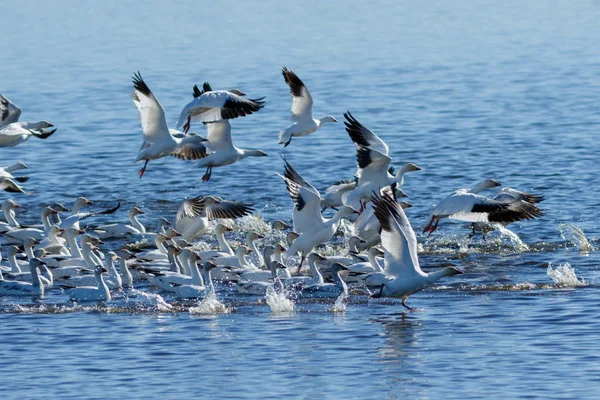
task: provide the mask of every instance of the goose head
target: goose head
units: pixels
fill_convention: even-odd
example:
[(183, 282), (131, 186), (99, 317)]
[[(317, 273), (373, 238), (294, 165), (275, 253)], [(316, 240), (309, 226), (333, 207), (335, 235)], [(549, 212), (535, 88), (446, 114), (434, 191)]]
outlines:
[(5, 207), (9, 210), (17, 208), (22, 208), (22, 206), (11, 199), (7, 199), (4, 203), (4, 207)]
[(94, 269), (94, 274), (97, 275), (102, 275), (100, 274), (108, 272), (107, 270), (104, 266), (100, 265), (96, 265)]
[(332, 263), (331, 269), (334, 274), (338, 274), (342, 271), (348, 270), (348, 268), (343, 265), (339, 263), (334, 263), (333, 265)]
[(203, 268), (205, 271), (209, 271), (217, 267), (217, 265), (211, 261), (207, 261), (203, 264)]
[(384, 257), (384, 252), (380, 249), (377, 247), (372, 247), (368, 250), (368, 254), (374, 257)]
[(403, 173), (408, 172), (417, 171), (422, 170), (422, 168), (413, 163), (405, 163), (401, 168), (396, 174), (397, 176)]
[(313, 252), (309, 254), (308, 258), (309, 262), (315, 263), (318, 262), (326, 262), (327, 260), (327, 258), (318, 254), (314, 252)]
[(337, 121), (333, 116), (326, 116), (321, 119), (320, 120), (321, 124), (326, 123), (338, 122)]
[(349, 245), (350, 252), (354, 252), (356, 253), (359, 246), (367, 244), (368, 243), (358, 236), (354, 235), (355, 236), (351, 236), (348, 243)]
[(244, 245), (240, 245), (236, 250), (236, 256), (244, 256), (248, 254), (253, 251), (250, 248)]
[(223, 224), (219, 223), (215, 228), (215, 232), (219, 234), (223, 234), (226, 232), (234, 231), (233, 230), (233, 229)]
[(291, 227), (290, 225), (286, 223), (281, 220), (275, 220), (272, 224), (272, 229), (278, 230), (281, 231), (286, 229), (290, 229)]
[(111, 251), (107, 252), (108, 257), (114, 261), (116, 261), (120, 258), (115, 252)]
[(398, 203), (402, 209), (406, 209), (414, 206), (412, 205), (414, 204), (409, 203), (405, 201), (400, 201)]
[(298, 233), (291, 231), (286, 234), (286, 241), (289, 247), (300, 235)]
[(278, 255), (283, 253), (288, 249), (282, 245), (284, 244), (278, 243), (274, 248), (274, 253)]
[(70, 210), (60, 203), (55, 203), (50, 207), (54, 210), (58, 212), (66, 212), (70, 211)]
[(117, 252), (117, 253), (120, 258), (126, 260), (134, 258), (134, 256), (129, 250), (125, 249), (122, 249)]
[(145, 214), (145, 212), (136, 206), (132, 206), (129, 210), (128, 213), (129, 215), (134, 216), (142, 214)]
[(257, 233), (258, 232), (251, 231), (247, 233), (246, 237), (246, 241), (249, 243), (251, 243), (257, 240), (265, 238), (264, 237), (264, 236)]
[(10, 245), (7, 251), (8, 256), (11, 257), (15, 256), (21, 252), (19, 248), (17, 246), (13, 245)]
[(460, 270), (454, 267), (446, 267), (445, 269), (444, 267), (445, 275), (448, 276), (452, 276), (460, 274), (462, 274), (464, 273)]

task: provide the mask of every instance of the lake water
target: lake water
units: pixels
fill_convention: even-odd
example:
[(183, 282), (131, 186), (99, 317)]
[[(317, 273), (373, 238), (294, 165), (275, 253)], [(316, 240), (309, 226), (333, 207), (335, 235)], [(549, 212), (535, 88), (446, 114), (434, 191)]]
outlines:
[[(0, 149), (2, 166), (21, 159), (29, 165), (27, 188), (35, 194), (10, 196), (25, 207), (18, 215), (21, 221), (36, 223), (42, 206), (58, 201), (68, 205), (83, 194), (102, 207), (123, 201), (119, 213), (93, 222), (126, 218), (126, 210), (134, 203), (144, 208), (143, 222), (152, 226), (160, 216), (172, 219), (182, 198), (209, 194), (254, 204), (261, 218), (291, 220), (291, 203), (282, 180), (274, 173), (283, 171), (282, 153), (309, 182), (323, 191), (333, 181), (351, 177), (355, 170), (355, 148), (340, 123), (346, 110), (387, 141), (395, 166), (412, 160), (424, 170), (407, 176), (403, 187), (414, 206), (406, 212), (417, 232), (423, 227), (432, 206), (452, 191), (491, 177), (511, 187), (545, 195), (543, 219), (509, 225), (519, 239), (493, 232), (488, 241), (467, 238), (470, 229), (463, 223), (443, 221), (431, 237), (420, 236), (422, 265), (453, 262), (466, 273), (408, 299), (419, 311), (407, 314), (398, 301), (352, 295), (344, 311), (332, 312), (332, 303), (299, 302), (294, 313), (273, 313), (261, 298), (237, 296), (219, 286), (217, 295), (231, 312), (199, 315), (188, 312), (196, 303), (166, 302), (138, 308), (120, 293), (113, 304), (80, 307), (69, 304), (57, 288), (40, 302), (0, 297), (0, 397), (4, 399), (43, 398), (402, 398), (600, 398), (600, 342), (598, 226), (598, 152), (600, 73), (600, 3), (596, 1), (468, 2), (304, 2), (300, 5), (280, 2), (79, 2), (57, 1), (5, 4), (0, 15), (3, 29), (1, 93), (23, 108), (22, 121), (50, 120), (59, 130), (45, 142), (34, 138), (17, 147)], [(233, 140), (239, 148), (262, 148), (270, 157), (244, 160), (238, 164), (214, 169), (210, 183), (201, 184), (202, 170), (175, 159), (152, 160), (142, 180), (137, 177), (140, 164), (132, 165), (142, 140), (138, 113), (131, 100), (131, 75), (138, 70), (165, 108), (171, 125), (190, 98), (192, 86), (208, 80), (214, 88), (241, 88), (252, 98), (266, 96), (269, 104), (259, 113), (232, 121)], [(297, 73), (313, 94), (315, 118), (330, 114), (340, 120), (307, 137), (295, 138), (284, 151), (277, 143), (277, 132), (289, 125), (290, 94), (280, 72), (284, 65)], [(103, 249), (115, 249), (123, 243), (108, 243)], [(591, 247), (584, 246), (579, 232), (583, 232)], [(202, 125), (191, 129), (204, 134)]]

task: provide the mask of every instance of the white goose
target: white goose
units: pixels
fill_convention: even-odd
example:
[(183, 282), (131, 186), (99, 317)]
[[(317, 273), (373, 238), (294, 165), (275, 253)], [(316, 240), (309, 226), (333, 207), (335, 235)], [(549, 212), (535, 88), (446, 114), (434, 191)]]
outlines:
[(40, 266), (44, 263), (40, 259), (34, 258), (30, 260), (29, 264), (32, 282), (14, 281), (5, 281), (0, 270), (0, 295), (7, 296), (31, 296), (39, 298), (44, 298), (44, 286), (40, 279)]
[(12, 172), (22, 169), (28, 169), (28, 166), (22, 162), (18, 162), (4, 167), (0, 167), (0, 177), (4, 177), (9, 178), (17, 182), (24, 183), (30, 178), (26, 176), (24, 177), (17, 177), (13, 176)]
[(279, 132), (279, 144), (284, 144), (284, 148), (289, 145), (293, 137), (298, 137), (310, 134), (318, 130), (323, 124), (331, 122), (338, 122), (333, 116), (326, 116), (320, 119), (313, 119), (312, 112), (313, 101), (310, 93), (304, 84), (295, 73), (283, 67), (282, 71), (286, 84), (289, 86), (292, 97), (291, 118), (294, 123), (289, 127)]
[(219, 250), (207, 250), (198, 252), (199, 256), (203, 260), (216, 257), (222, 257), (233, 256), (234, 252), (225, 238), (223, 233), (232, 231), (231, 227), (221, 224), (217, 224), (214, 230), (219, 246)]
[[(120, 201), (114, 208), (93, 212), (81, 212), (81, 209), (86, 206), (95, 204), (91, 201), (84, 197), (78, 197), (71, 209), (71, 215), (61, 221), (59, 214), (57, 213), (52, 215), (52, 221), (60, 226), (61, 228), (66, 229), (73, 227), (76, 229), (80, 229), (80, 221), (96, 215), (102, 215), (111, 214), (117, 211), (120, 207)], [(70, 211), (59, 203), (55, 203), (52, 208), (58, 211)]]
[(144, 214), (146, 213), (136, 206), (132, 206), (128, 211), (128, 215), (130, 224), (116, 223), (98, 226), (94, 230), (101, 239), (112, 238), (119, 238), (134, 234), (145, 234), (146, 230), (143, 224), (137, 219), (137, 215)]
[(204, 233), (209, 225), (209, 220), (218, 219), (232, 219), (249, 215), (253, 210), (251, 206), (246, 204), (225, 200), (219, 197), (213, 196), (199, 196), (194, 198), (184, 200), (177, 212), (174, 225), (176, 230), (181, 233), (184, 239), (188, 241), (192, 241)]
[(36, 240), (43, 240), (50, 229), (49, 217), (56, 211), (49, 207), (44, 207), (41, 214), (41, 218), (44, 229), (32, 228), (21, 228), (11, 229), (5, 233), (5, 243), (10, 244), (20, 244), (25, 242), (28, 238), (32, 238)]
[(97, 265), (94, 269), (94, 275), (96, 280), (97, 286), (87, 286), (65, 289), (64, 291), (69, 297), (71, 301), (111, 301), (111, 296), (110, 291), (105, 282), (102, 274), (108, 271), (101, 265)]
[(341, 271), (347, 270), (346, 267), (338, 263), (334, 263), (331, 268), (334, 283), (316, 283), (302, 288), (302, 296), (306, 297), (321, 298), (336, 298), (343, 294), (348, 294), (348, 288), (345, 282), (340, 276)]
[(10, 147), (18, 145), (28, 140), (32, 136), (42, 139), (45, 139), (52, 135), (57, 129), (47, 131), (45, 128), (53, 127), (53, 125), (46, 121), (35, 122), (37, 123), (25, 122), (14, 122), (0, 128), (0, 147)]
[(241, 97), (246, 94), (237, 89), (212, 91), (209, 85), (204, 85), (205, 92), (194, 90), (194, 100), (184, 106), (181, 112), (176, 126), (179, 128), (183, 127), (185, 133), (189, 131), (191, 121), (199, 121), (204, 123), (213, 122), (245, 116), (258, 111), (263, 108), (265, 103), (262, 98), (252, 100)]
[(378, 191), (386, 186), (390, 186), (393, 190), (402, 185), (405, 173), (422, 169), (413, 163), (408, 163), (404, 165), (393, 176), (389, 173), (391, 161), (387, 144), (353, 117), (350, 112), (344, 114), (347, 121), (344, 121), (348, 133), (350, 137), (357, 146), (357, 160), (359, 169), (357, 173), (359, 178), (356, 189), (345, 193), (342, 199), (344, 204), (358, 207), (362, 200), (368, 200), (374, 191)]
[(203, 297), (210, 293), (214, 293), (214, 286), (212, 282), (211, 272), (216, 266), (212, 263), (210, 261), (206, 261), (203, 266), (203, 274), (206, 281), (206, 285), (183, 284), (171, 283), (173, 293), (180, 298), (198, 298)]
[[(354, 225), (356, 233), (366, 242), (364, 246), (359, 247), (360, 250), (366, 249), (380, 243), (380, 225), (374, 213), (372, 202), (369, 202), (356, 220)], [(399, 201), (398, 203), (404, 210), (413, 206), (413, 205), (405, 201)], [(389, 194), (389, 188), (381, 190), (383, 191), (387, 189), (387, 193)]]
[(345, 206), (339, 209), (331, 219), (324, 219), (321, 214), (320, 203), (320, 194), (314, 187), (298, 174), (288, 162), (284, 158), (285, 166), (284, 174), (282, 177), (286, 183), (288, 192), (294, 204), (293, 213), (293, 220), (294, 230), (300, 234), (291, 245), (286, 253), (288, 257), (294, 255), (299, 252), (301, 253), (301, 260), (298, 269), (299, 272), (306, 257), (315, 247), (331, 239), (337, 230), (342, 217), (358, 212), (351, 207)]
[(211, 177), (213, 167), (217, 167), (229, 165), (248, 157), (259, 157), (268, 156), (263, 150), (251, 150), (241, 149), (234, 146), (231, 137), (231, 126), (228, 120), (223, 120), (218, 122), (206, 123), (207, 133), (207, 141), (206, 146), (211, 152), (206, 157), (201, 159), (196, 166), (200, 168), (206, 167), (206, 172), (202, 179), (203, 183), (209, 181)]
[(3, 202), (2, 207), (2, 211), (6, 222), (0, 222), (0, 232), (4, 233), (12, 229), (16, 229), (20, 228), (20, 224), (17, 222), (16, 217), (15, 208), (22, 208), (22, 206), (16, 203), (12, 199), (8, 199)]
[(171, 155), (175, 157), (187, 160), (196, 160), (206, 156), (206, 149), (203, 144), (205, 139), (196, 135), (184, 135), (178, 131), (169, 129), (166, 121), (165, 112), (162, 106), (146, 84), (138, 72), (133, 78), (134, 89), (133, 100), (140, 114), (144, 141), (136, 159), (134, 162), (145, 161), (143, 168), (139, 172), (140, 179), (143, 175), (149, 161)]
[(22, 112), (20, 108), (14, 104), (7, 98), (0, 93), (0, 127), (16, 122), (17, 122)]
[(415, 311), (405, 304), (409, 296), (431, 285), (441, 278), (463, 273), (454, 267), (448, 267), (429, 274), (422, 271), (419, 265), (417, 250), (417, 241), (416, 236), (403, 210), (392, 197), (384, 193), (381, 197), (377, 195), (373, 198), (375, 212), (382, 229), (381, 234), (382, 246), (384, 250), (384, 273), (387, 281), (382, 284), (378, 294), (373, 295), (373, 297), (396, 297), (402, 299), (402, 305), (412, 311)]
[(517, 197), (510, 199), (510, 196), (504, 197), (499, 201), (477, 194), (481, 191), (502, 185), (493, 179), (487, 179), (471, 189), (459, 189), (436, 205), (430, 213), (429, 220), (422, 232), (429, 232), (430, 234), (436, 230), (440, 220), (444, 218), (454, 219), (471, 222), (493, 222), (506, 223), (531, 219), (542, 216), (543, 212), (534, 204)]

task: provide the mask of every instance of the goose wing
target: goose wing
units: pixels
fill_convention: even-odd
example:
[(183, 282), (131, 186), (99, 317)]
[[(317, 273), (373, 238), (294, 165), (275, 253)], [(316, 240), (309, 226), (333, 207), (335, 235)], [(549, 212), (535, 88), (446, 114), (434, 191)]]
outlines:
[(349, 111), (343, 114), (346, 119), (344, 122), (347, 131), (351, 139), (356, 145), (374, 149), (387, 156), (389, 152), (389, 149), (386, 143), (373, 132), (367, 128), (354, 118)]
[(320, 209), (320, 192), (309, 183), (284, 159), (285, 165), (284, 175), (282, 177), (286, 183), (287, 189), (290, 196), (295, 205), (293, 212), (293, 220), (294, 230), (298, 233), (311, 232), (321, 224), (323, 224), (323, 219)]
[(252, 206), (247, 204), (231, 201), (224, 200), (220, 198), (212, 196), (199, 196), (194, 198), (185, 200), (179, 208), (176, 217), (176, 221), (186, 218), (207, 217), (210, 219), (226, 218), (231, 219), (249, 215), (253, 210)]
[(312, 120), (312, 109), (313, 101), (310, 93), (304, 84), (295, 73), (289, 70), (285, 66), (282, 69), (282, 74), (287, 85), (289, 86), (292, 97), (292, 105), (291, 110), (292, 114), (291, 118), (293, 121), (306, 120)]
[(544, 200), (544, 196), (520, 191), (516, 190), (512, 188), (502, 188), (492, 199), (504, 203), (509, 203), (516, 200), (522, 200), (533, 204), (538, 203)]
[(170, 134), (167, 124), (163, 107), (144, 81), (139, 72), (136, 72), (133, 77), (134, 91), (132, 95), (133, 100), (140, 114), (144, 142), (157, 142), (169, 138)]
[(206, 125), (207, 133), (208, 147), (213, 151), (227, 151), (232, 149), (233, 145), (231, 135), (231, 126), (228, 120), (224, 120), (205, 124)]
[(377, 150), (369, 147), (359, 146), (357, 149), (357, 162), (359, 170), (359, 181), (358, 186), (362, 185), (365, 182), (376, 181), (381, 180), (381, 176), (387, 177), (387, 172), (391, 162), (391, 158)]
[(1, 94), (0, 95), (0, 127), (7, 125), (14, 122), (17, 122), (21, 114), (21, 109), (17, 106), (13, 104), (10, 100)]
[(396, 277), (416, 275), (414, 274), (424, 275), (419, 264), (417, 250), (418, 252), (416, 235), (406, 215), (398, 203), (387, 193), (383, 193), (382, 195), (376, 194), (372, 197), (375, 215), (381, 226), (381, 236), (382, 246), (384, 250), (385, 270), (385, 274)]
[(176, 127), (181, 128), (190, 116), (192, 121), (209, 122), (219, 121), (225, 119), (231, 119), (251, 114), (263, 108), (265, 103), (262, 98), (256, 99), (248, 99), (233, 93), (223, 90), (205, 92), (195, 98), (182, 109)]

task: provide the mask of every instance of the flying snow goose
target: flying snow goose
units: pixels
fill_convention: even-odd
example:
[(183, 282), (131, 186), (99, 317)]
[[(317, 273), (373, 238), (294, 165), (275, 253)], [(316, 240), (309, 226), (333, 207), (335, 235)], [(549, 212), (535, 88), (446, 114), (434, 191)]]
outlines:
[(1, 94), (0, 95), (0, 127), (16, 122), (17, 122), (21, 114), (21, 109), (10, 101), (10, 100)]
[(45, 128), (53, 127), (53, 125), (46, 121), (34, 122), (36, 123), (26, 122), (14, 122), (0, 128), (0, 147), (10, 147), (18, 145), (28, 140), (32, 135), (41, 139), (45, 139), (52, 135), (57, 130), (46, 130)]
[(13, 172), (22, 169), (27, 169), (29, 168), (25, 163), (21, 162), (17, 162), (8, 166), (0, 167), (0, 177), (4, 177), (9, 178), (19, 183), (23, 183), (29, 180), (29, 176), (18, 176), (16, 177), (12, 175)]
[(177, 123), (178, 128), (183, 127), (185, 133), (188, 131), (192, 121), (209, 122), (213, 122), (245, 116), (258, 111), (264, 107), (264, 98), (252, 99), (247, 99), (243, 97), (245, 94), (238, 89), (213, 91), (208, 83), (204, 83), (203, 91), (198, 91), (196, 86), (194, 89), (194, 99), (183, 108)]
[(380, 196), (376, 194), (373, 198), (375, 214), (381, 226), (381, 238), (384, 251), (384, 274), (387, 280), (381, 286), (378, 294), (373, 295), (373, 297), (394, 297), (402, 299), (402, 305), (412, 311), (415, 311), (405, 304), (409, 296), (431, 285), (441, 278), (447, 276), (452, 276), (463, 272), (453, 267), (448, 267), (429, 274), (422, 271), (419, 264), (417, 250), (417, 241), (416, 236), (403, 210), (393, 198), (386, 193)]
[(422, 231), (431, 233), (436, 230), (440, 220), (447, 217), (453, 219), (471, 222), (493, 222), (506, 223), (531, 219), (542, 216), (543, 212), (536, 205), (516, 197), (511, 200), (507, 195), (501, 197), (501, 201), (488, 198), (478, 194), (484, 190), (502, 185), (493, 179), (487, 179), (471, 189), (459, 189), (443, 200), (434, 207), (430, 214), (429, 221)]
[(174, 225), (176, 230), (180, 232), (185, 240), (192, 241), (205, 232), (208, 227), (209, 220), (218, 219), (232, 219), (249, 215), (253, 210), (252, 205), (227, 200), (214, 196), (199, 196), (194, 198), (184, 200), (177, 212)]
[(167, 125), (164, 109), (158, 100), (151, 91), (138, 72), (133, 78), (134, 89), (133, 100), (140, 114), (144, 142), (136, 159), (134, 162), (145, 161), (144, 167), (139, 172), (140, 179), (142, 177), (149, 161), (170, 155), (179, 158), (187, 160), (196, 160), (206, 156), (206, 150), (203, 144), (205, 139), (197, 135), (185, 135), (181, 132), (169, 129)]
[(294, 123), (284, 130), (280, 131), (279, 136), (279, 144), (284, 144), (284, 148), (289, 145), (293, 137), (305, 136), (318, 130), (323, 124), (331, 122), (338, 122), (333, 116), (326, 116), (320, 119), (313, 119), (312, 112), (313, 101), (310, 93), (304, 84), (295, 73), (283, 66), (282, 73), (286, 83), (289, 86), (292, 97), (291, 118)]
[(229, 165), (250, 156), (259, 157), (268, 156), (264, 151), (255, 149), (253, 150), (241, 149), (234, 146), (231, 137), (231, 126), (228, 120), (217, 121), (219, 122), (206, 123), (207, 133), (207, 141), (205, 145), (211, 152), (206, 157), (201, 159), (196, 166), (199, 168), (207, 167), (206, 172), (202, 179), (203, 183), (209, 181), (211, 177), (213, 167), (217, 167)]
[(378, 191), (384, 187), (389, 186), (393, 189), (402, 185), (405, 173), (422, 169), (413, 163), (407, 163), (393, 175), (390, 174), (390, 165), (391, 161), (387, 144), (353, 117), (351, 113), (347, 111), (344, 115), (346, 119), (345, 123), (346, 129), (350, 137), (357, 146), (358, 179), (357, 188), (344, 195), (344, 203), (357, 207), (362, 199), (368, 200), (374, 191)]
[(286, 253), (287, 257), (301, 252), (301, 261), (298, 268), (299, 273), (303, 262), (306, 257), (316, 246), (326, 242), (334, 235), (338, 228), (342, 217), (358, 212), (351, 207), (344, 206), (339, 209), (332, 218), (328, 219), (323, 218), (320, 207), (320, 193), (300, 175), (296, 171), (284, 158), (285, 168), (283, 178), (286, 184), (289, 195), (294, 203), (293, 214), (293, 219), (294, 231), (299, 234), (291, 245)]
[(13, 179), (5, 177), (0, 177), (0, 190), (3, 190), (7, 192), (14, 193), (23, 193), (28, 195), (32, 193), (31, 192), (27, 192), (16, 182)]

